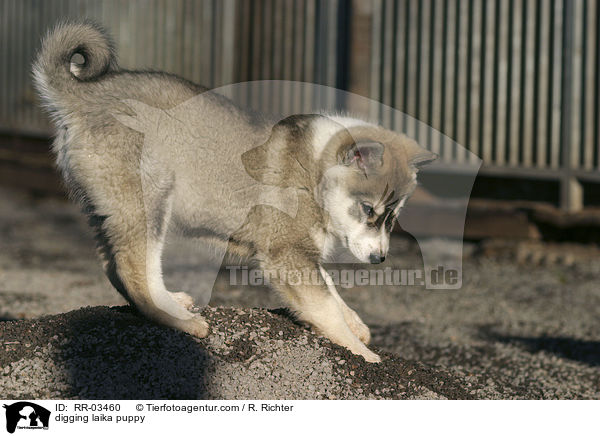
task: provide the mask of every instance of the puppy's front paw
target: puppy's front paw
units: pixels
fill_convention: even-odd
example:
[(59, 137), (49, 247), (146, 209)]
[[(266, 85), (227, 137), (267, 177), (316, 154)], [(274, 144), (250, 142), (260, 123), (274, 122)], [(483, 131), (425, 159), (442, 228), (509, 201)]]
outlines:
[(354, 310), (345, 307), (344, 314), (344, 318), (351, 330), (364, 344), (368, 345), (370, 341), (371, 337), (370, 330), (359, 317)]
[(367, 355), (362, 355), (368, 363), (377, 363), (381, 362), (381, 357), (378, 356), (380, 355), (373, 353), (370, 349), (369, 352)]
[(329, 339), (333, 342), (344, 347), (356, 355), (362, 356), (366, 361), (372, 363), (376, 363), (381, 362), (381, 358), (375, 353), (368, 349), (365, 344), (360, 341), (355, 337), (351, 338), (347, 341), (343, 341), (338, 338), (333, 339), (330, 337)]
[(362, 356), (367, 362), (373, 363), (377, 363), (381, 362), (380, 356), (370, 350), (365, 346), (361, 342), (360, 347), (348, 347), (349, 350), (354, 354)]
[(381, 357), (375, 353), (370, 350), (367, 349), (359, 353), (355, 353), (353, 354), (358, 354), (362, 356), (367, 362), (373, 363), (377, 363), (381, 362)]

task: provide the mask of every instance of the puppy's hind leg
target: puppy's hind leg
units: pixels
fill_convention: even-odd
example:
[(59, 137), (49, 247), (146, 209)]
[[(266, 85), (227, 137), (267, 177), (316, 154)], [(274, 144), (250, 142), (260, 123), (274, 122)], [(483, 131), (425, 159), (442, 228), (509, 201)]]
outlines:
[(194, 307), (194, 300), (192, 296), (185, 292), (171, 292), (171, 294), (172, 298), (176, 301), (182, 306), (187, 309), (190, 310)]
[(171, 192), (160, 191), (156, 196), (143, 198), (128, 198), (131, 202), (126, 205), (121, 201), (121, 207), (104, 220), (103, 226), (111, 244), (112, 259), (108, 264), (114, 263), (114, 272), (122, 286), (121, 293), (147, 317), (161, 324), (181, 330), (197, 337), (206, 337), (210, 330), (204, 318), (187, 310), (180, 298), (166, 290), (162, 277), (161, 256), (171, 212)]

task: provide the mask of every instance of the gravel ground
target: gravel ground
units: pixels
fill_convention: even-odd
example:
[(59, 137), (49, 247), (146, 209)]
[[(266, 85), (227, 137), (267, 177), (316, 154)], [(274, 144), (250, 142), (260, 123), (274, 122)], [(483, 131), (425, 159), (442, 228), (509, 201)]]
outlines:
[(183, 333), (152, 324), (127, 307), (103, 307), (82, 308), (65, 314), (44, 317), (29, 321), (7, 321), (0, 329), (4, 343), (4, 352), (0, 358), (3, 377), (0, 382), (0, 392), (11, 398), (155, 399), (160, 398), (193, 399), (282, 399), (473, 398), (475, 391), (464, 387), (464, 381), (442, 370), (385, 354), (383, 364), (369, 365), (362, 359), (316, 335), (310, 330), (294, 323), (285, 313), (268, 311), (263, 309), (219, 308), (206, 307), (202, 311), (213, 327), (211, 335), (204, 339), (197, 339)]
[[(0, 320), (0, 398), (415, 398), (561, 398), (600, 399), (600, 257), (587, 254), (572, 266), (517, 263), (511, 255), (498, 258), (477, 255), (477, 247), (467, 244), (463, 276), (465, 286), (459, 291), (427, 291), (414, 287), (363, 287), (339, 291), (372, 329), (373, 347), (384, 356), (382, 364), (370, 365), (294, 322), (283, 311), (263, 310), (281, 307), (276, 297), (264, 287), (229, 286), (227, 271), (218, 277), (209, 308), (202, 309), (214, 332), (203, 341), (150, 323), (132, 312), (104, 277), (93, 248), (93, 238), (75, 206), (58, 200), (34, 198), (0, 190)], [(188, 290), (202, 277), (192, 257), (193, 245), (176, 241), (165, 252), (165, 280), (169, 289)], [(387, 266), (404, 267), (419, 266), (420, 257), (414, 243), (395, 237)], [(443, 251), (448, 242), (430, 241)]]

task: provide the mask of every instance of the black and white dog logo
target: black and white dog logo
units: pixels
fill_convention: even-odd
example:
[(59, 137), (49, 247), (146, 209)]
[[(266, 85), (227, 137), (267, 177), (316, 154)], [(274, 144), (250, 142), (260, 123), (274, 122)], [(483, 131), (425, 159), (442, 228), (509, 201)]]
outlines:
[(23, 402), (17, 402), (10, 405), (4, 405), (6, 417), (6, 428), (9, 433), (14, 433), (17, 428), (22, 429), (48, 429), (50, 414), (51, 412), (43, 407), (31, 402), (21, 401)]

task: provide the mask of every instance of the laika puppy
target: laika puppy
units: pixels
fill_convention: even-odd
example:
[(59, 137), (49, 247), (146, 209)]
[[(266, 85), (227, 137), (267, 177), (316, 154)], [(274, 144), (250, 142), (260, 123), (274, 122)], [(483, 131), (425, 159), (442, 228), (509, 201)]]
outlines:
[[(322, 266), (340, 246), (361, 262), (379, 263), (385, 260), (395, 219), (416, 185), (417, 168), (436, 157), (407, 137), (366, 122), (350, 118), (320, 114), (297, 115), (276, 121), (239, 108), (226, 98), (179, 77), (165, 73), (129, 71), (118, 68), (111, 40), (97, 24), (87, 22), (58, 25), (45, 39), (33, 68), (35, 85), (53, 119), (57, 132), (53, 147), (59, 167), (73, 196), (81, 202), (98, 236), (98, 248), (107, 276), (121, 294), (150, 319), (202, 338), (210, 332), (204, 318), (188, 310), (193, 301), (187, 294), (168, 292), (162, 280), (161, 257), (166, 231), (172, 227), (187, 235), (205, 239), (240, 256), (256, 259), (264, 270), (277, 271), (281, 278), (300, 271), (315, 271), (323, 281), (274, 280), (270, 281), (299, 319), (310, 324), (334, 342), (374, 363), (381, 359), (366, 347), (370, 339), (369, 329), (343, 301)], [(294, 201), (294, 213), (284, 210), (290, 193)]]

